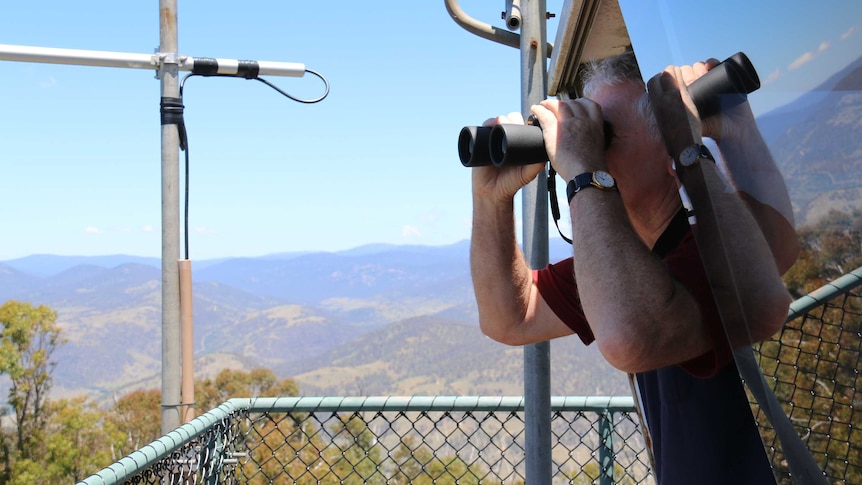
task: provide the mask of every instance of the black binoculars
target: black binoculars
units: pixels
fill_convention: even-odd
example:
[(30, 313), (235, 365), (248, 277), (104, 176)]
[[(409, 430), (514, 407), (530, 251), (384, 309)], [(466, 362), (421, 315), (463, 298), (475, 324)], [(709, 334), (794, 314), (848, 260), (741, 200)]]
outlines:
[[(542, 130), (531, 116), (526, 125), (500, 124), (492, 127), (476, 126), (468, 126), (461, 129), (458, 142), (459, 157), (463, 166), (470, 167), (493, 165), (498, 167), (524, 165), (547, 162), (548, 158), (545, 148)], [(760, 81), (755, 69), (745, 54), (738, 52), (715, 67), (687, 87), (702, 120), (718, 113), (722, 109), (738, 104), (745, 100), (748, 94), (760, 88)], [(611, 127), (605, 122), (605, 141), (607, 145), (611, 135)]]

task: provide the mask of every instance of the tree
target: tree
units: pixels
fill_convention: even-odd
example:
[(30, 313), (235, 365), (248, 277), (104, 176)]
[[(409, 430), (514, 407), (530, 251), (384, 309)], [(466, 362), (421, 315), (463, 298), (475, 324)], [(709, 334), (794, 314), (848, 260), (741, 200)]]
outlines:
[(279, 380), (271, 369), (257, 368), (248, 371), (228, 369), (224, 369), (214, 378), (199, 380), (195, 381), (195, 394), (196, 408), (199, 413), (206, 412), (218, 406), (230, 398), (239, 397), (259, 397), (263, 396), (274, 397), (295, 396), (299, 395), (299, 387), (294, 380), (290, 379)]
[(123, 433), (119, 432), (114, 424), (104, 418), (108, 415), (93, 402), (84, 397), (49, 402), (49, 416), (43, 450), (39, 462), (42, 466), (45, 483), (60, 483), (71, 480), (80, 481), (92, 473), (116, 460), (113, 451), (118, 443), (124, 439)]
[[(242, 432), (249, 451), (249, 459), (238, 473), (243, 473), (245, 482), (253, 484), (260, 483), (271, 483), (293, 464), (305, 467), (308, 462), (299, 458), (303, 449), (301, 442), (305, 433), (301, 432), (303, 415), (291, 415), (291, 419), (286, 419), (283, 414), (267, 413), (253, 422), (244, 422)], [(216, 377), (195, 381), (195, 396), (198, 412), (205, 412), (234, 397), (275, 397), (298, 396), (300, 387), (291, 379), (278, 379), (270, 369), (257, 368), (248, 371), (227, 369), (222, 370)], [(313, 460), (319, 461), (321, 457), (317, 456)]]
[(114, 452), (113, 458), (117, 459), (153, 441), (161, 436), (161, 391), (152, 389), (133, 391), (115, 400), (114, 405), (106, 420), (111, 423), (113, 427), (121, 431), (124, 435), (122, 442)]
[(469, 464), (457, 456), (450, 456), (438, 457), (428, 444), (423, 442), (419, 443), (409, 436), (404, 438), (402, 442), (393, 454), (393, 459), (397, 465), (397, 469), (390, 482), (397, 484), (404, 484), (429, 485), (434, 484), (447, 485), (462, 484), (469, 485), (481, 483), (493, 484), (500, 483), (489, 478), (489, 472), (477, 463)]
[(794, 297), (800, 297), (849, 272), (862, 266), (862, 210), (857, 209), (849, 213), (831, 211), (822, 219), (816, 223), (799, 229), (798, 234), (802, 249), (796, 263), (784, 276), (784, 282)]
[(2, 327), (0, 334), (0, 374), (8, 374), (12, 383), (9, 392), (9, 403), (15, 412), (17, 431), (16, 450), (20, 459), (29, 459), (44, 430), (46, 419), (45, 407), (52, 382), (51, 372), (56, 364), (52, 359), (53, 351), (61, 344), (60, 329), (56, 323), (57, 313), (46, 306), (34, 307), (30, 304), (11, 300), (0, 306), (0, 323)]
[(349, 416), (340, 416), (337, 422), (332, 426), (331, 430), (335, 447), (329, 449), (328, 461), (339, 483), (354, 484), (384, 484), (386, 480), (379, 468), (383, 458), (383, 453), (380, 446), (376, 446), (376, 437), (358, 411)]

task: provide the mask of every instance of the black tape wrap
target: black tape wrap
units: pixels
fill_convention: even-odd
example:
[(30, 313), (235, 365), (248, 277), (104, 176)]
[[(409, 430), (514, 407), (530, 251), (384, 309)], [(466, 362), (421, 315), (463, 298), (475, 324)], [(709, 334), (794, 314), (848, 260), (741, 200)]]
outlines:
[(161, 99), (161, 125), (178, 124), (178, 125), (183, 123), (183, 116), (184, 106), (181, 98), (163, 97)]
[(241, 60), (237, 61), (236, 73), (219, 72), (220, 67), (217, 59), (211, 58), (194, 58), (194, 64), (191, 73), (204, 76), (218, 76), (241, 77), (247, 79), (253, 79), (258, 78), (260, 71), (260, 67), (258, 61), (246, 60)]
[(160, 106), (161, 120), (161, 125), (177, 125), (179, 134), (180, 149), (185, 150), (187, 146), (186, 141), (186, 133), (183, 114), (184, 110), (184, 106), (182, 102), (182, 98), (162, 97)]
[(218, 75), (218, 63), (216, 59), (212, 58), (194, 58), (194, 62), (193, 66), (192, 73), (205, 76), (213, 76)]
[(245, 78), (246, 79), (256, 79), (259, 75), (260, 69), (259, 65), (257, 61), (241, 60), (238, 63), (238, 70), (237, 75)]

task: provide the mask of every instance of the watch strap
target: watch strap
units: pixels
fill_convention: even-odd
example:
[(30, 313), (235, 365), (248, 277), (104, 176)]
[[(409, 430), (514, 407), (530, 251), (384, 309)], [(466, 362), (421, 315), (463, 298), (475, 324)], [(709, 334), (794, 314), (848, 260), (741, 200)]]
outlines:
[(587, 172), (580, 174), (568, 182), (566, 189), (568, 203), (570, 203), (577, 192), (583, 188), (592, 185), (593, 176), (593, 172)]
[(604, 191), (617, 191), (616, 183), (612, 176), (604, 170), (599, 170), (592, 172), (586, 172), (577, 176), (568, 183), (566, 189), (569, 204), (577, 192), (584, 188), (591, 186)]

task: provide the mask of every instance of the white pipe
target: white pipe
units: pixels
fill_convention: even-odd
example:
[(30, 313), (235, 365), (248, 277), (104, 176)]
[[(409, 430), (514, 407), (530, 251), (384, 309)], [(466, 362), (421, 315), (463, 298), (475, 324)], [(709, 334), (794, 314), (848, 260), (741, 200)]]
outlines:
[[(146, 69), (154, 70), (159, 68), (165, 59), (176, 55), (161, 53), (147, 54), (40, 47), (0, 44), (0, 60), (26, 62), (106, 67)], [(306, 71), (305, 65), (301, 63), (266, 61), (243, 61), (232, 59), (208, 59), (218, 63), (220, 74), (228, 75), (235, 74), (240, 63), (255, 63), (258, 68), (258, 75), (265, 76), (302, 77)], [(205, 59), (186, 56), (175, 56), (179, 71), (193, 71), (196, 61), (201, 62)]]
[(114, 52), (68, 49), (8, 45), (0, 44), (0, 60), (60, 64), (147, 69), (157, 69), (159, 65), (158, 55), (153, 54), (141, 54)]
[(192, 272), (191, 261), (187, 259), (178, 260), (180, 303), (181, 330), (181, 424), (189, 423), (195, 416), (195, 395), (194, 388), (193, 311)]

